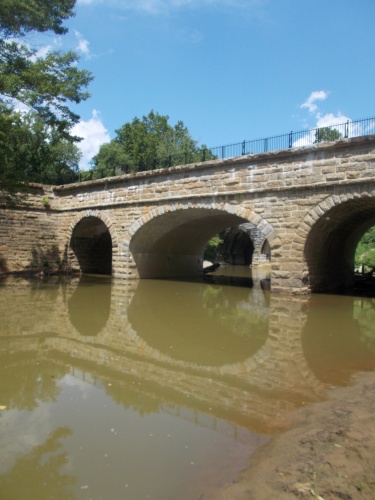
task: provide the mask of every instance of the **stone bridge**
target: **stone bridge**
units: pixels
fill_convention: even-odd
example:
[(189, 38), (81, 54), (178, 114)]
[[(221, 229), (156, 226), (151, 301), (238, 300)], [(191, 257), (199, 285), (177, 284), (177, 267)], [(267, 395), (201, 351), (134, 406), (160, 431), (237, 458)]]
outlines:
[[(212, 161), (132, 174), (63, 186), (30, 186), (28, 207), (0, 209), (0, 265), (9, 270), (22, 270), (53, 259), (61, 265), (68, 265), (85, 273), (111, 274), (120, 278), (169, 278), (198, 276), (202, 274), (203, 251), (210, 238), (225, 229), (241, 226), (254, 233), (254, 265), (260, 262), (262, 252), (271, 255), (271, 290), (279, 292), (306, 293), (312, 291), (333, 291), (352, 285), (355, 249), (363, 233), (375, 224), (375, 135), (316, 144), (312, 146)], [(48, 206), (43, 208), (42, 199), (48, 196)]]

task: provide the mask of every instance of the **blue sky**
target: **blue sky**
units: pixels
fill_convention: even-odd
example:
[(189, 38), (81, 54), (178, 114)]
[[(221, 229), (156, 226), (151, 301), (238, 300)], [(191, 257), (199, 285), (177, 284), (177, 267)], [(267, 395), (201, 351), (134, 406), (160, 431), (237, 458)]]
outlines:
[(76, 50), (81, 57), (80, 67), (90, 70), (95, 78), (89, 88), (92, 97), (75, 108), (82, 118), (74, 131), (85, 138), (81, 145), (83, 156), (81, 167), (86, 168), (101, 144), (115, 137), (115, 130), (136, 117), (147, 115), (151, 109), (170, 118), (171, 126), (181, 119), (195, 140), (210, 147), (285, 133), (296, 130), (368, 117), (375, 115), (374, 100), (375, 65), (375, 1), (369, 0), (77, 0), (76, 16), (68, 21), (69, 33), (61, 38), (48, 37), (50, 47)]

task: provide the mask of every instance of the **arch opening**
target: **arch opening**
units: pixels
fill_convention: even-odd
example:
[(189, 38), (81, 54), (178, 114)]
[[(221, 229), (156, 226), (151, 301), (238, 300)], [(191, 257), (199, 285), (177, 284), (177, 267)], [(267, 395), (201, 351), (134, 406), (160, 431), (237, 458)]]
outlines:
[(248, 231), (240, 226), (230, 228), (225, 232), (224, 239), (221, 249), (221, 255), (224, 262), (233, 265), (251, 265), (254, 251), (254, 244)]
[(211, 240), (208, 248), (206, 247), (207, 254), (210, 253), (208, 260), (213, 260), (231, 265), (248, 266), (254, 267), (270, 263), (271, 259), (271, 247), (265, 235), (255, 224), (248, 222), (235, 227), (228, 228), (217, 235)]
[(78, 262), (79, 268), (83, 274), (89, 274), (112, 275), (112, 239), (108, 228), (104, 222), (99, 218), (94, 216), (88, 216), (78, 222), (73, 231), (70, 243), (71, 248)]
[(129, 247), (137, 266), (140, 278), (179, 278), (197, 277), (202, 275), (203, 260), (204, 250), (208, 241), (214, 236), (229, 227), (236, 226), (247, 221), (241, 216), (217, 209), (195, 208), (182, 209), (160, 215), (147, 222), (134, 234)]
[(308, 271), (309, 288), (313, 292), (339, 292), (353, 290), (355, 285), (354, 274), (355, 251), (360, 240), (364, 233), (375, 224), (375, 199), (368, 197), (346, 201), (333, 207), (318, 219), (310, 231), (306, 240), (304, 251), (305, 261)]
[(362, 276), (366, 276), (372, 278), (374, 274), (375, 270), (375, 226), (372, 226), (362, 237), (356, 249), (355, 258), (355, 272)]

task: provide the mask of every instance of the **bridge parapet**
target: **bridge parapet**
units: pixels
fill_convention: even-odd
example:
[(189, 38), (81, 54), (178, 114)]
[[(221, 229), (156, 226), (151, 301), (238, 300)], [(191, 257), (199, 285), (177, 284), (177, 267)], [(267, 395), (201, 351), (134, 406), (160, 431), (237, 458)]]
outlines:
[(341, 140), (334, 143), (319, 143), (311, 146), (211, 161), (131, 174), (62, 186), (53, 187), (54, 194), (53, 207), (59, 210), (73, 210), (91, 207), (138, 204), (154, 204), (165, 200), (182, 202), (203, 197), (212, 197), (216, 199), (252, 194), (289, 192), (323, 186), (352, 185), (358, 182), (375, 178), (374, 155), (375, 135)]

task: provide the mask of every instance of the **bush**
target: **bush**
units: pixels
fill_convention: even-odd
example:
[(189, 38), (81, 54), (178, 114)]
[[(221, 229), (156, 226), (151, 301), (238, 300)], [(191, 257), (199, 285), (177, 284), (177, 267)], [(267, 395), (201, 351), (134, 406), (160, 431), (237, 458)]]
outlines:
[(220, 245), (224, 242), (220, 235), (215, 235), (214, 237), (210, 239), (205, 248), (204, 255), (204, 259), (207, 260), (211, 261), (215, 261), (216, 258), (219, 250)]

